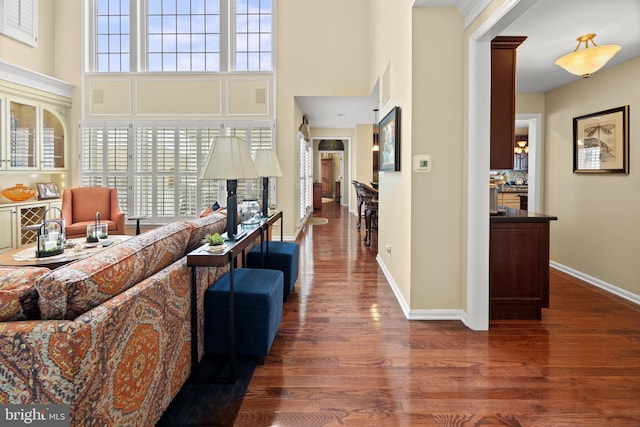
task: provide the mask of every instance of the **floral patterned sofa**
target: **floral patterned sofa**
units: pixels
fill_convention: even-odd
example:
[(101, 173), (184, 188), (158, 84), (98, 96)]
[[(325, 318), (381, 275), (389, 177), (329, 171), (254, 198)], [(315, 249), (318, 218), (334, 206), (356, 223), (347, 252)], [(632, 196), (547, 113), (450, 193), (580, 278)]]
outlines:
[[(185, 222), (174, 222), (134, 237), (90, 257), (53, 270), (38, 268), (0, 268), (0, 404), (70, 404), (71, 426), (153, 426), (188, 378), (191, 367), (191, 313), (190, 309), (191, 269), (186, 266), (186, 254), (200, 245), (205, 234), (224, 231), (226, 223), (225, 215), (215, 213), (203, 218)], [(198, 268), (197, 286), (200, 294), (229, 268), (222, 269)], [(203, 336), (204, 324), (201, 300), (198, 311), (199, 337)], [(201, 340), (198, 344), (200, 358), (204, 354)]]

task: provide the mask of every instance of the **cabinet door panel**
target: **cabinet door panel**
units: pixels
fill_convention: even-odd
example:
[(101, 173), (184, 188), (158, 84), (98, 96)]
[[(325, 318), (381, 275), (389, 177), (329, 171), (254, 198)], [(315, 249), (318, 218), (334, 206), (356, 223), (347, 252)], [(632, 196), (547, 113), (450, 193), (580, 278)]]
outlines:
[(0, 229), (3, 231), (0, 234), (0, 251), (4, 251), (12, 248), (15, 246), (16, 232), (16, 217), (15, 219), (16, 211), (16, 207), (10, 207), (8, 208), (0, 208)]
[(29, 105), (12, 101), (10, 104), (10, 130), (9, 153), (9, 168), (14, 169), (36, 169), (38, 156), (37, 149), (36, 129), (37, 119), (37, 108), (33, 105)]
[(46, 109), (43, 109), (42, 153), (42, 169), (65, 169), (65, 136), (63, 124), (54, 114)]

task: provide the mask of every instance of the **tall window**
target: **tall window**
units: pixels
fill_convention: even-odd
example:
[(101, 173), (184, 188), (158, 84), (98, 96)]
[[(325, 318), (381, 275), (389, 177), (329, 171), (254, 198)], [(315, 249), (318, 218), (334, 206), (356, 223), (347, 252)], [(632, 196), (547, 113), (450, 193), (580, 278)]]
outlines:
[[(80, 171), (80, 186), (94, 185), (116, 187), (119, 193), (121, 208), (130, 215), (143, 214), (157, 224), (177, 219), (194, 217), (206, 206), (218, 200), (223, 207), (226, 203), (226, 180), (200, 180), (199, 174), (207, 157), (212, 139), (222, 131), (221, 123), (210, 121), (192, 121), (178, 122), (166, 121), (102, 122), (86, 121), (81, 123)], [(252, 152), (261, 148), (271, 148), (273, 137), (273, 122), (232, 123), (226, 122), (229, 132), (247, 140)], [(239, 180), (238, 185), (238, 199), (258, 197), (253, 192), (260, 188), (257, 180)], [(270, 193), (271, 198), (275, 201), (275, 194)]]
[(147, 15), (147, 71), (220, 71), (220, 13), (218, 0), (181, 1), (173, 0), (149, 1)]
[(267, 70), (272, 70), (272, 25), (271, 0), (236, 0), (236, 7), (235, 54), (235, 69), (244, 71)]
[(300, 190), (299, 197), (299, 217), (301, 224), (312, 209), (313, 173), (313, 151), (310, 142), (305, 141), (304, 137), (299, 133), (299, 176), (300, 182), (299, 186)]
[(96, 0), (95, 52), (96, 56), (96, 71), (105, 72), (126, 72), (130, 71), (130, 19), (129, 0)]
[(91, 27), (88, 58), (92, 58), (88, 66), (88, 72), (174, 72), (271, 71), (273, 67), (272, 55), (273, 49), (272, 0), (91, 0), (89, 11)]

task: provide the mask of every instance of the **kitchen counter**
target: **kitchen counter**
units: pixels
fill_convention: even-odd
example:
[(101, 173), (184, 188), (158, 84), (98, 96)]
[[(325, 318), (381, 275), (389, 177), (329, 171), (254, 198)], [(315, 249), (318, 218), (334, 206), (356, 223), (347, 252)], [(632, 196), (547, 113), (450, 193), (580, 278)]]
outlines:
[(504, 213), (500, 213), (497, 215), (490, 215), (490, 223), (507, 223), (520, 222), (518, 223), (546, 222), (559, 219), (557, 217), (548, 215), (525, 210), (502, 206), (499, 206), (499, 210), (504, 210)]
[(499, 193), (528, 193), (528, 188), (527, 186), (523, 186), (513, 187), (506, 186), (501, 189), (498, 190)]
[(489, 281), (490, 299), (490, 320), (517, 319), (542, 319), (542, 308), (549, 308), (549, 248), (550, 222), (558, 217), (507, 207), (500, 207), (505, 213), (490, 217)]

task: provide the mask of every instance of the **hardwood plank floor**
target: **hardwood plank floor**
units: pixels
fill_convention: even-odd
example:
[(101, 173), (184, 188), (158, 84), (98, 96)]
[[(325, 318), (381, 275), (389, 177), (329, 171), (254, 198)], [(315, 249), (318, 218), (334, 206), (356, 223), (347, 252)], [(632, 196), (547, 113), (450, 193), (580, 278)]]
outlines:
[(300, 275), (294, 291), (284, 305), (283, 319), (271, 351), (264, 364), (256, 368), (235, 422), (239, 426), (623, 426), (640, 426), (640, 308), (554, 270), (551, 274), (551, 308), (543, 310), (543, 321), (493, 321), (489, 332), (473, 332), (457, 321), (407, 321), (375, 260), (375, 250), (363, 246), (364, 230), (356, 230), (356, 218), (332, 202), (314, 214), (330, 219), (328, 224), (308, 226), (301, 240)]

